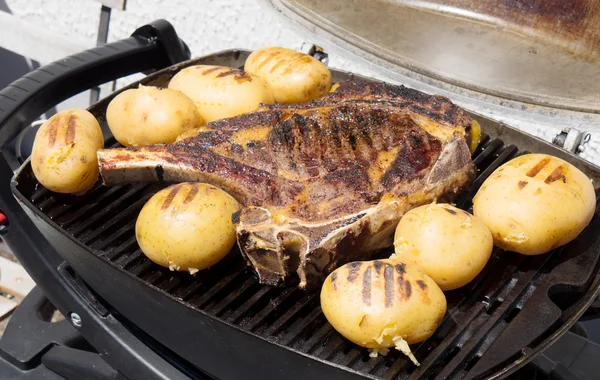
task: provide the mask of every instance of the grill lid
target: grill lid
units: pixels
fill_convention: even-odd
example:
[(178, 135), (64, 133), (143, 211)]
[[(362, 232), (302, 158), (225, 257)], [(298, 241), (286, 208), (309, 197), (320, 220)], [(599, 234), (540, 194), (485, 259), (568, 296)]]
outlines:
[[(539, 125), (593, 129), (592, 124), (600, 122), (600, 9), (596, 0), (548, 2), (541, 0), (506, 1), (502, 0), (466, 1), (450, 0), (405, 0), (383, 1), (361, 0), (346, 1), (292, 0), (261, 0), (266, 6), (275, 10), (303, 32), (308, 33), (312, 41), (340, 54), (366, 60), (372, 68), (386, 76), (426, 92), (444, 94), (465, 107), (525, 129)], [(507, 120), (507, 109), (516, 114), (513, 120)]]

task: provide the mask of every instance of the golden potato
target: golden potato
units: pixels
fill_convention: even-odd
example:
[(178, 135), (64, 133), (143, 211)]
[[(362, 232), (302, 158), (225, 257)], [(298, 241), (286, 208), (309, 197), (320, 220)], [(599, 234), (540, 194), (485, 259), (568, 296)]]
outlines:
[(326, 279), (323, 285), (320, 296), (322, 310), (330, 324), (342, 335), (358, 345), (373, 349), (374, 352), (385, 352), (388, 347), (395, 347), (407, 355), (418, 365), (408, 345), (423, 341), (431, 336), (445, 315), (447, 305), (444, 294), (431, 278), (415, 265), (386, 259), (362, 262), (352, 262), (333, 271)]
[(173, 143), (177, 137), (183, 133), (200, 127), (204, 122), (193, 101), (181, 92), (173, 90), (140, 85), (138, 89), (129, 89), (116, 96), (110, 103), (107, 109), (106, 116), (110, 130), (119, 143), (125, 146), (136, 146), (163, 143)]
[(304, 102), (318, 99), (327, 94), (331, 87), (331, 73), (323, 63), (309, 55), (289, 49), (278, 47), (265, 47), (255, 51), (247, 58), (244, 68), (247, 72), (262, 78), (269, 86), (277, 103), (283, 103), (288, 104)]
[(240, 207), (237, 201), (227, 193), (211, 185), (200, 183), (181, 183), (162, 190), (149, 199), (142, 209), (136, 222), (136, 238), (141, 249), (146, 256), (157, 264), (175, 270), (188, 271), (193, 274), (200, 270), (210, 267), (226, 256), (236, 242), (235, 230), (232, 221), (232, 216)]
[(589, 224), (595, 211), (596, 203), (594, 188), (589, 178), (574, 166), (561, 159), (546, 154), (528, 154), (513, 159), (500, 167), (484, 182), (474, 198), (474, 214), (486, 224), (492, 233), (495, 245), (503, 249), (529, 255), (542, 254), (571, 241)]
[(193, 100), (202, 117), (207, 123), (220, 119), (232, 117), (245, 113), (255, 111), (261, 103), (269, 104), (274, 103), (273, 96), (266, 83), (258, 77), (238, 69), (228, 67), (216, 66), (198, 65), (185, 68), (175, 75), (169, 83), (168, 88), (182, 92)]
[(80, 194), (85, 192), (91, 188), (98, 178), (99, 171), (96, 154), (98, 150), (104, 148), (104, 141), (99, 123), (91, 113), (82, 109), (70, 109), (56, 114), (46, 121), (37, 131), (32, 148), (31, 163), (34, 174), (37, 179), (43, 186), (52, 191), (61, 193)]
[(413, 263), (419, 266), (427, 275), (431, 277), (442, 290), (451, 290), (463, 286), (475, 278), (485, 266), (491, 254), (493, 247), (493, 241), (492, 234), (482, 221), (467, 212), (447, 204), (430, 204), (413, 209), (404, 215), (398, 225), (395, 234), (394, 242), (396, 258), (403, 262)]

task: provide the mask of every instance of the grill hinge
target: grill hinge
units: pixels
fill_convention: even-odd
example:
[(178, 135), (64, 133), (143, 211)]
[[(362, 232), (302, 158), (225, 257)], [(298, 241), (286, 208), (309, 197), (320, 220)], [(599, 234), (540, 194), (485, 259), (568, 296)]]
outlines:
[(321, 47), (314, 44), (304, 42), (301, 46), (300, 51), (311, 56), (320, 61), (327, 66), (329, 61), (329, 56), (327, 52)]
[(557, 135), (553, 138), (552, 143), (572, 153), (577, 154), (584, 152), (585, 146), (591, 139), (591, 135), (589, 132), (581, 131), (575, 128), (565, 128)]

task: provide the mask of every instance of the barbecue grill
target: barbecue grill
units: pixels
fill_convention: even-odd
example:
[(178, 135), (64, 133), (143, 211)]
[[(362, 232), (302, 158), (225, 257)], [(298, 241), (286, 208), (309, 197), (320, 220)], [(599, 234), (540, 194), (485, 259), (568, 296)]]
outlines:
[[(570, 329), (600, 293), (600, 220), (598, 212), (586, 230), (574, 241), (543, 256), (525, 256), (496, 249), (485, 269), (473, 282), (460, 289), (447, 292), (448, 312), (434, 336), (412, 349), (422, 366), (416, 367), (398, 352), (370, 359), (368, 351), (344, 339), (327, 322), (320, 309), (318, 295), (292, 287), (273, 287), (261, 285), (235, 249), (219, 264), (194, 276), (160, 267), (146, 258), (138, 247), (134, 233), (135, 220), (144, 203), (165, 184), (104, 187), (99, 183), (82, 197), (50, 193), (37, 182), (27, 160), (13, 176), (4, 155), (0, 159), (0, 210), (9, 218), (0, 233), (39, 286), (21, 305), (0, 344), (0, 363), (34, 379), (47, 367), (54, 372), (43, 372), (48, 379), (56, 373), (66, 378), (131, 379), (193, 378), (254, 379), (286, 378), (459, 379), (495, 378), (512, 375), (528, 378), (533, 372), (515, 372), (537, 357), (556, 378), (573, 378), (573, 372), (540, 354)], [(86, 51), (36, 70), (0, 92), (0, 148), (4, 148), (26, 124), (53, 105), (85, 89), (135, 72), (162, 69), (92, 105), (89, 109), (106, 131), (105, 109), (113, 97), (120, 92), (140, 84), (164, 87), (175, 73), (188, 66), (202, 64), (242, 67), (249, 50), (229, 50), (190, 60), (188, 50), (168, 22), (156, 21), (137, 30), (130, 38)], [(600, 168), (550, 144), (475, 113), (485, 135), (473, 156), (477, 169), (477, 180), (457, 201), (458, 206), (469, 211), (474, 194), (485, 179), (502, 164), (525, 152), (549, 153), (573, 163), (599, 185)], [(67, 319), (51, 327), (47, 322), (53, 304)], [(332, 70), (334, 81), (354, 77), (351, 73)], [(24, 337), (18, 326), (29, 325), (33, 332)], [(107, 136), (106, 146), (116, 145), (114, 138)]]

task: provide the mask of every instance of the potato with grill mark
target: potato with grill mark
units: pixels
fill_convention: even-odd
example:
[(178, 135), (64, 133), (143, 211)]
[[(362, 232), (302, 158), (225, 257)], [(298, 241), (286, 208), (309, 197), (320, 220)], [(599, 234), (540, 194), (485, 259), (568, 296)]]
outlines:
[(246, 71), (263, 79), (269, 86), (277, 103), (291, 104), (312, 101), (320, 98), (329, 92), (331, 85), (331, 73), (323, 63), (309, 55), (289, 49), (278, 47), (266, 47), (254, 51), (247, 59), (244, 67)]
[(452, 290), (463, 286), (473, 280), (483, 269), (490, 258), (493, 247), (493, 240), (491, 232), (480, 219), (462, 210), (448, 204), (434, 204), (417, 207), (411, 210), (402, 217), (396, 229), (394, 240), (396, 257), (405, 262), (416, 264), (435, 281), (442, 290)]
[(480, 218), (488, 227), (492, 233), (495, 245), (503, 249), (529, 255), (542, 254), (568, 243), (577, 237), (590, 222), (594, 214), (596, 206), (595, 191), (590, 179), (576, 167), (561, 159), (545, 154), (528, 154), (516, 158), (499, 167), (482, 185), (473, 200), (474, 215)]
[(232, 216), (240, 207), (237, 201), (223, 190), (204, 183), (181, 183), (162, 190), (155, 194), (143, 207), (136, 222), (136, 238), (142, 251), (149, 259), (162, 266), (175, 270), (188, 271), (192, 274), (215, 264), (225, 257), (236, 242), (235, 230), (232, 221)]
[(115, 97), (108, 106), (106, 114), (107, 123), (116, 140), (123, 146), (139, 146), (162, 143), (173, 143), (180, 134), (198, 129), (204, 122), (193, 101), (181, 92), (169, 89), (160, 89), (156, 87), (139, 85), (139, 88), (126, 90)]
[(261, 103), (268, 104), (274, 103), (273, 95), (265, 82), (260, 78), (250, 73), (234, 68), (221, 66), (197, 65), (180, 70), (169, 82), (168, 88), (182, 92), (193, 100), (202, 118), (207, 122), (236, 116), (257, 110)]
[(385, 259), (370, 261), (349, 263), (333, 271), (324, 282), (321, 292), (321, 307), (329, 323), (342, 335), (358, 345), (372, 349), (373, 353), (386, 353), (388, 348), (395, 347), (410, 357), (413, 362), (419, 364), (407, 345), (421, 342), (430, 337), (441, 322), (446, 312), (446, 300), (444, 294), (434, 281), (415, 265), (402, 263), (398, 260)]
[(75, 194), (81, 194), (93, 187), (98, 178), (98, 164), (96, 155), (98, 150), (104, 148), (104, 141), (99, 123), (91, 113), (83, 109), (69, 109), (56, 114), (46, 121), (37, 131), (32, 148), (31, 163), (34, 174), (38, 181), (49, 190), (60, 193)]

